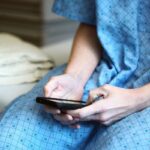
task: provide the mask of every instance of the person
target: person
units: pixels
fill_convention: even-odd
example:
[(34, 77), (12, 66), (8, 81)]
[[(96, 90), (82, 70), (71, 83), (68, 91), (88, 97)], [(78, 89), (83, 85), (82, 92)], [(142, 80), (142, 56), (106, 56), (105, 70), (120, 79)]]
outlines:
[[(68, 64), (60, 66), (51, 71), (28, 93), (17, 98), (6, 110), (2, 115), (0, 119), (0, 149), (5, 150), (21, 149), (24, 150), (32, 149), (41, 150), (84, 150), (82, 149), (91, 150), (134, 150), (149, 150), (150, 146), (150, 122), (149, 118), (150, 114), (150, 95), (149, 91), (150, 87), (150, 51), (149, 47), (150, 39), (150, 22), (148, 18), (150, 13), (150, 2), (137, 0), (130, 1), (112, 0), (114, 1), (107, 0), (103, 1), (99, 0), (90, 0), (86, 1), (76, 0), (56, 0), (52, 9), (58, 14), (80, 22), (80, 24), (73, 42), (72, 50)], [(77, 100), (81, 99), (84, 101), (92, 102), (95, 97), (102, 95), (103, 99), (97, 101), (81, 109), (62, 111), (53, 107), (40, 105), (35, 102), (35, 98), (40, 95)]]

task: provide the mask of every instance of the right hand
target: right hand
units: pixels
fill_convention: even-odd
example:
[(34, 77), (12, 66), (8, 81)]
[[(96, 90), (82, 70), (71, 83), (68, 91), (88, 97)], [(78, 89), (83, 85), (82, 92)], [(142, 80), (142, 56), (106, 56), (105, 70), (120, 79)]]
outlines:
[[(80, 84), (80, 81), (72, 76), (73, 75), (68, 74), (65, 74), (57, 76), (51, 78), (45, 86), (44, 89), (44, 93), (46, 97), (50, 97), (59, 98), (68, 99), (79, 100), (81, 99), (83, 94), (83, 90), (84, 86)], [(72, 121), (73, 119), (73, 117), (72, 116), (67, 114), (63, 112), (57, 108), (56, 108), (49, 106), (45, 106), (46, 110), (46, 112), (53, 114), (54, 118), (59, 121), (63, 124), (69, 124), (68, 120)]]

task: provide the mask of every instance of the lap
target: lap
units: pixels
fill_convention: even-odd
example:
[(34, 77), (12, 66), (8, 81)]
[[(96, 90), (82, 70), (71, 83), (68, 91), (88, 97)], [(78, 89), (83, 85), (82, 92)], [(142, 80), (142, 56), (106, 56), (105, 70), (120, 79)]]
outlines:
[[(35, 97), (43, 95), (43, 87), (47, 82), (51, 76), (54, 76), (62, 73), (65, 67), (65, 66), (53, 70), (48, 73), (31, 91), (26, 94), (21, 96), (14, 101), (6, 111), (3, 115), (0, 120), (0, 149), (6, 150), (8, 149), (12, 150), (17, 148), (18, 149), (28, 150), (29, 149), (34, 149), (38, 150), (48, 149), (52, 150), (55, 149), (59, 150), (64, 149), (66, 150), (75, 149), (78, 147), (78, 149), (83, 149), (84, 146), (87, 145), (86, 149), (99, 150), (97, 149), (106, 150), (123, 150), (127, 149), (130, 150), (134, 149), (141, 150), (148, 150), (150, 146), (150, 123), (149, 119), (150, 113), (150, 109), (146, 109), (143, 111), (133, 114), (126, 118), (108, 127), (105, 127), (98, 124), (88, 123), (81, 124), (81, 129), (77, 130), (71, 129), (67, 127), (62, 125), (58, 122), (53, 119), (51, 115), (44, 112), (42, 106), (35, 103)], [(87, 83), (87, 89), (93, 87), (92, 86), (92, 80)], [(87, 96), (87, 90), (84, 92), (84, 96)]]
[(100, 150), (98, 149), (105, 150), (134, 150), (132, 149), (139, 150), (149, 150), (150, 146), (150, 122), (149, 118), (150, 114), (150, 108), (148, 108), (144, 110), (131, 115), (119, 121), (108, 127), (105, 127), (99, 126), (99, 128), (97, 128), (97, 131), (89, 145), (87, 146), (87, 150), (89, 149), (96, 150)]
[(0, 120), (0, 149), (6, 150), (9, 149), (11, 150), (16, 148), (22, 150), (20, 149), (26, 150), (31, 149), (41, 150), (45, 149), (49, 150), (58, 149), (56, 150), (69, 149), (76, 149), (77, 146), (81, 150), (84, 145), (84, 144), (90, 135), (90, 134), (94, 127), (92, 124), (88, 124), (86, 123), (81, 125), (81, 129), (77, 130), (72, 129), (60, 124), (60, 123), (53, 119), (53, 117), (49, 114), (45, 112), (44, 113), (43, 107), (42, 105), (36, 104), (35, 99), (37, 96), (42, 96), (43, 94), (43, 87), (47, 82), (51, 76), (54, 76), (62, 73), (64, 68), (65, 67), (61, 67), (49, 72), (31, 91), (26, 94), (19, 97), (12, 103), (3, 115)]

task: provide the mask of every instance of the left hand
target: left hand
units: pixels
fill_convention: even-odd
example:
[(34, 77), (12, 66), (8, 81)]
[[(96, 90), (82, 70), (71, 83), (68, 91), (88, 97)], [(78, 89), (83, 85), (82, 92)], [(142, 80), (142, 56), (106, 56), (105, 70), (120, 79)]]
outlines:
[[(141, 109), (144, 105), (141, 100), (139, 94), (139, 88), (135, 89), (125, 89), (109, 85), (105, 85), (103, 86), (98, 88), (91, 91), (89, 97), (88, 102), (91, 102), (94, 96), (97, 95), (103, 95), (104, 97), (104, 99), (100, 100), (97, 101), (88, 106), (85, 107), (81, 109), (73, 110), (68, 110), (67, 113), (68, 114), (72, 116), (74, 118), (78, 118), (73, 121), (69, 123), (76, 123), (79, 121), (95, 121), (99, 122), (104, 125), (109, 125), (116, 121), (121, 119)], [(76, 124), (78, 127), (79, 129), (79, 126), (80, 125)]]

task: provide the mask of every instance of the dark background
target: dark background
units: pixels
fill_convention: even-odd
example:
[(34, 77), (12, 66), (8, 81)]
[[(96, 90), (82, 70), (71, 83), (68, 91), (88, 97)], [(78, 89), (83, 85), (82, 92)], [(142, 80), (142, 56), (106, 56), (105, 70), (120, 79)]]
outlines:
[(0, 32), (5, 32), (14, 34), (18, 36), (39, 46), (43, 46), (71, 38), (74, 34), (74, 32), (77, 27), (77, 23), (68, 20), (57, 16), (51, 12), (51, 8), (54, 0), (1, 0), (0, 3)]

